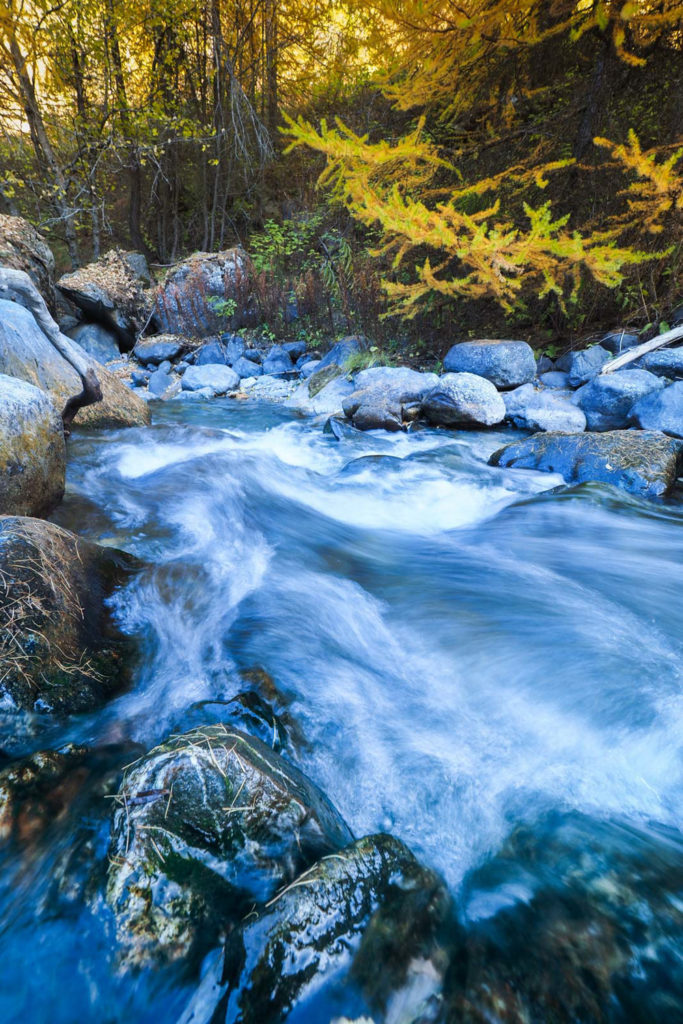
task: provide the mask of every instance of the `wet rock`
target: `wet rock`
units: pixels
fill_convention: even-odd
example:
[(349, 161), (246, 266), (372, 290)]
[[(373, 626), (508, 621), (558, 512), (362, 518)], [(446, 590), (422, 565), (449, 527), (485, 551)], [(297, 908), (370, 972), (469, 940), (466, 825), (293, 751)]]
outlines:
[(343, 401), (343, 411), (355, 427), (361, 430), (380, 429), (395, 431), (402, 429), (404, 418), (404, 407), (411, 404), (418, 405), (424, 396), (438, 384), (437, 374), (422, 373), (406, 368), (375, 367), (363, 371), (356, 376), (355, 383), (356, 390)]
[[(404, 989), (416, 962), (426, 962), (435, 954), (436, 936), (449, 911), (448, 897), (442, 882), (434, 873), (423, 867), (399, 840), (387, 835), (369, 836), (318, 862), (231, 936), (226, 946), (223, 984), (227, 986), (223, 1004), (215, 1019), (231, 1024), (279, 1024), (295, 1009), (319, 1020), (308, 1001), (319, 998), (326, 987), (334, 988), (345, 975), (361, 990), (367, 1003), (383, 1017), (394, 995)], [(417, 1020), (417, 1015), (400, 1019)]]
[[(250, 292), (247, 254), (239, 247), (215, 253), (197, 253), (169, 269), (163, 284), (156, 289), (154, 300), (154, 316), (160, 329), (165, 332), (201, 338), (220, 334), (228, 325), (233, 329), (256, 322), (253, 305), (250, 300)], [(230, 299), (236, 303), (236, 312), (227, 319), (221, 312), (220, 303)]]
[(683, 379), (683, 348), (667, 348), (648, 353), (637, 361), (638, 366), (658, 376), (673, 379)]
[(262, 364), (263, 374), (278, 375), (289, 373), (294, 369), (292, 361), (290, 356), (283, 346), (276, 345), (271, 347)]
[(335, 343), (332, 347), (321, 359), (318, 368), (319, 372), (327, 367), (336, 366), (343, 370), (350, 356), (360, 352), (365, 351), (368, 347), (367, 339), (360, 335), (350, 335)]
[(568, 375), (560, 371), (549, 371), (539, 375), (539, 382), (548, 388), (555, 389), (563, 389), (569, 387)]
[(487, 340), (461, 342), (451, 347), (444, 359), (444, 370), (450, 373), (468, 373), (487, 379), (499, 389), (514, 388), (533, 380), (537, 374), (536, 360), (532, 349), (526, 342), (506, 340)]
[(187, 339), (176, 335), (156, 335), (156, 336), (141, 338), (137, 343), (134, 350), (134, 355), (139, 362), (146, 365), (158, 365), (167, 360), (175, 360), (187, 346)]
[(651, 392), (660, 390), (664, 385), (662, 380), (645, 370), (627, 369), (613, 373), (601, 375), (578, 390), (573, 398), (580, 409), (585, 413), (588, 429), (595, 431), (603, 431), (626, 428), (629, 424), (629, 417), (631, 409), (638, 400)]
[(683, 438), (683, 381), (674, 383), (660, 391), (650, 393), (636, 403), (631, 410), (631, 421), (639, 427), (649, 430), (657, 430), (676, 438)]
[(268, 900), (280, 884), (287, 883), (318, 858), (339, 849), (351, 841), (349, 830), (332, 805), (310, 780), (263, 743), (227, 726), (214, 724), (168, 740), (126, 770), (113, 820), (107, 898), (115, 913), (123, 962), (138, 965), (155, 961), (171, 961), (201, 953), (214, 944), (219, 933), (241, 918), (254, 903)]
[(98, 324), (80, 324), (68, 332), (68, 336), (90, 355), (99, 363), (103, 364), (121, 357), (117, 339), (115, 334)]
[(563, 396), (536, 390), (531, 383), (503, 394), (506, 411), (506, 418), (522, 429), (568, 433), (579, 432), (586, 428), (586, 419), (584, 413), (573, 405), (569, 399)]
[(137, 337), (144, 329), (149, 319), (150, 307), (138, 276), (122, 251), (112, 250), (91, 264), (62, 276), (57, 283), (58, 290), (79, 308), (90, 319), (114, 332), (124, 350), (129, 350), (134, 347)]
[(233, 362), (232, 368), (238, 375), (240, 379), (259, 376), (263, 373), (263, 368), (259, 363), (253, 362), (249, 359), (242, 357)]
[(240, 379), (237, 373), (231, 368), (224, 364), (206, 364), (198, 366), (189, 366), (182, 378), (182, 390), (187, 391), (195, 391), (210, 389), (214, 395), (221, 395), (238, 388)]
[(85, 748), (70, 744), (58, 750), (41, 751), (19, 759), (0, 771), (0, 844), (11, 841), (22, 844), (33, 841), (70, 806), (71, 799), (80, 786), (80, 770), (87, 752)]
[(43, 520), (19, 517), (1, 517), (0, 522), (0, 660), (4, 666), (0, 692), (19, 709), (62, 714), (92, 709), (129, 681), (131, 642), (118, 633), (106, 602), (116, 587), (126, 581), (136, 564), (129, 556), (110, 548), (99, 547)]
[(54, 314), (56, 303), (54, 274), (55, 268), (54, 257), (45, 239), (28, 221), (21, 217), (0, 214), (0, 265), (27, 272), (47, 304), (50, 312)]
[(505, 405), (495, 386), (488, 379), (469, 373), (447, 373), (441, 377), (438, 385), (423, 398), (421, 405), (421, 413), (431, 424), (449, 426), (491, 426), (501, 422), (505, 416)]
[(592, 822), (579, 815), (554, 816), (531, 829), (519, 828), (496, 857), (470, 877), (462, 901), (470, 922), (451, 951), (451, 965), (446, 977), (443, 1022), (482, 1024), (493, 1021), (509, 1024), (575, 1024), (579, 1022), (648, 1022), (678, 1020), (683, 1016), (683, 992), (677, 948), (683, 923), (679, 894), (683, 885), (680, 850), (674, 836), (640, 835), (617, 824)]
[(60, 502), (64, 492), (66, 455), (62, 418), (50, 399), (43, 391), (23, 381), (0, 374), (0, 515), (46, 515)]
[[(287, 400), (286, 405), (306, 413), (317, 415), (333, 415), (342, 412), (343, 401), (354, 392), (354, 384), (348, 380), (341, 370), (334, 365), (321, 370), (322, 377), (318, 377), (318, 373), (314, 374), (309, 380), (301, 383)], [(321, 380), (325, 380), (322, 387), (317, 386)]]
[[(81, 392), (82, 382), (79, 376), (57, 351), (40, 329), (30, 312), (16, 303), (0, 299), (0, 372), (24, 380), (46, 392), (61, 413), (69, 398)], [(113, 428), (127, 426), (141, 426), (150, 422), (150, 413), (146, 403), (112, 373), (93, 360), (92, 364), (102, 387), (103, 401), (79, 410), (74, 421), (76, 426)]]
[(622, 330), (610, 332), (600, 339), (599, 345), (603, 348), (606, 349), (615, 356), (628, 349), (632, 348), (640, 343), (639, 335)]
[(323, 427), (323, 433), (331, 436), (338, 441), (351, 438), (360, 438), (361, 432), (346, 420), (343, 420), (335, 416), (331, 416), (326, 421)]
[[(490, 465), (513, 468), (532, 469), (561, 474), (569, 484), (591, 481), (611, 484), (627, 491), (647, 497), (658, 497), (669, 493), (674, 487), (683, 455), (681, 443), (653, 431), (637, 431), (629, 430), (600, 433), (566, 434), (553, 433), (537, 434), (529, 438), (511, 443), (493, 454), (489, 461)], [(651, 395), (642, 401), (650, 401)]]
[(556, 368), (568, 374), (568, 382), (571, 387), (576, 388), (597, 376), (606, 362), (611, 358), (611, 354), (599, 344), (586, 349), (570, 352), (556, 360)]

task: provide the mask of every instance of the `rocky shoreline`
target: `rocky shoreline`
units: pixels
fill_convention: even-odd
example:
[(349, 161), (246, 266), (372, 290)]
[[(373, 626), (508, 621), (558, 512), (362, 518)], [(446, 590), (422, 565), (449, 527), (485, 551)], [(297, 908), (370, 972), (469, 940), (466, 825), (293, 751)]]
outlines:
[[(572, 907), (541, 885), (533, 897), (538, 912), (530, 923), (528, 905), (501, 917), (500, 929), (533, 928), (535, 949), (559, 958), (567, 970), (559, 980), (544, 968), (510, 988), (500, 935), (480, 929), (467, 935), (442, 880), (393, 835), (356, 837), (324, 793), (296, 767), (283, 714), (252, 679), (221, 721), (173, 735), (115, 772), (107, 762), (107, 790), (91, 813), (110, 832), (106, 855), (87, 864), (87, 884), (76, 885), (66, 864), (62, 881), (111, 918), (120, 972), (175, 964), (195, 979), (205, 956), (204, 974), (182, 1020), (276, 1024), (328, 984), (347, 977), (364, 1009), (386, 1022), (481, 1021), (494, 1012), (512, 1021), (543, 1020), (600, 1019), (642, 947), (667, 947), (678, 920), (656, 921), (646, 899), (634, 909), (632, 946), (626, 951), (613, 926), (618, 909), (605, 884), (597, 900), (599, 865), (575, 886)], [(301, 342), (249, 344), (236, 325), (220, 333), (211, 303), (197, 304), (198, 286), (239, 295), (240, 257), (234, 252), (185, 261), (173, 270), (153, 300), (162, 334), (142, 334), (153, 316), (140, 262), (111, 257), (94, 272), (85, 267), (58, 285), (82, 315), (62, 324), (102, 381), (103, 400), (78, 411), (74, 425), (90, 428), (146, 425), (151, 401), (209, 401), (218, 397), (281, 402), (336, 437), (348, 431), (517, 427), (527, 434), (493, 454), (490, 465), (560, 473), (568, 483), (599, 481), (651, 499), (672, 494), (683, 466), (683, 347), (645, 355), (634, 368), (602, 373), (612, 356), (640, 340), (621, 331), (552, 362), (520, 340), (460, 341), (448, 351), (440, 374), (403, 367), (373, 366), (369, 342), (361, 336), (346, 336), (320, 352)], [(0, 685), (4, 709), (41, 720), (95, 710), (128, 685), (136, 656), (135, 642), (120, 633), (110, 610), (110, 595), (146, 567), (116, 550), (100, 547), (42, 520), (63, 496), (66, 454), (60, 409), (79, 386), (77, 375), (52, 347), (32, 313), (6, 298), (0, 302), (0, 638), (5, 670)], [(79, 791), (95, 752), (71, 745), (11, 759), (0, 771), (0, 842), (22, 850)], [(579, 920), (586, 939), (567, 950), (567, 920)], [(248, 323), (255, 316), (247, 298), (234, 316)]]

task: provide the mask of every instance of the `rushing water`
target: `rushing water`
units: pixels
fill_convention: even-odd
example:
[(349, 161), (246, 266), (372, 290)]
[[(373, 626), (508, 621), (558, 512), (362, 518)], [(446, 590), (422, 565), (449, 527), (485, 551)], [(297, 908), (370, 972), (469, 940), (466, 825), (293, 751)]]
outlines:
[[(18, 753), (72, 740), (95, 746), (153, 745), (169, 733), (220, 717), (221, 700), (245, 689), (239, 673), (257, 667), (271, 675), (302, 738), (295, 755), (301, 768), (329, 795), (357, 835), (383, 830), (397, 834), (428, 864), (442, 873), (459, 902), (462, 922), (476, 922), (527, 896), (541, 874), (560, 883), (569, 849), (578, 857), (608, 829), (601, 849), (634, 848), (646, 863), (680, 864), (683, 817), (682, 694), (683, 505), (647, 503), (597, 484), (568, 489), (557, 476), (489, 468), (485, 459), (506, 439), (499, 433), (352, 434), (341, 441), (281, 408), (226, 401), (157, 404), (152, 428), (75, 436), (71, 442), (67, 498), (54, 519), (86, 537), (133, 552), (151, 566), (114, 600), (124, 630), (144, 637), (144, 652), (134, 687), (96, 714), (49, 726), (1, 724)], [(32, 859), (4, 860), (0, 893), (0, 1020), (48, 1023), (174, 1021), (192, 985), (170, 975), (119, 977), (111, 967), (108, 935), (93, 899), (52, 899), (51, 888), (78, 818), (91, 813), (77, 805)], [(562, 821), (563, 866), (528, 856), (529, 834), (543, 848), (553, 815)], [(107, 837), (93, 825), (89, 843), (101, 856)], [(666, 970), (665, 986), (674, 984), (679, 964)], [(519, 855), (509, 837), (527, 836)]]

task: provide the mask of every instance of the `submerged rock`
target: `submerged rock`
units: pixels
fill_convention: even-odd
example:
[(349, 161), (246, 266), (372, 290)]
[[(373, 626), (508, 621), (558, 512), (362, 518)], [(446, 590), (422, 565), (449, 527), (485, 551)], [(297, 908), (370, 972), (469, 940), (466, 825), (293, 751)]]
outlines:
[(531, 383), (505, 393), (504, 398), (507, 419), (511, 420), (517, 427), (524, 429), (570, 433), (584, 430), (586, 426), (586, 419), (582, 411), (576, 408), (567, 397), (536, 390)]
[(660, 390), (665, 385), (658, 377), (643, 370), (631, 369), (597, 376), (594, 380), (582, 387), (574, 397), (575, 402), (585, 414), (589, 431), (604, 431), (626, 428), (630, 422), (629, 416), (632, 408), (638, 400), (651, 392)]
[[(18, 303), (0, 299), (0, 372), (26, 381), (47, 392), (60, 413), (70, 398), (82, 391), (82, 381), (76, 372), (57, 351), (39, 327), (31, 313)], [(135, 394), (111, 372), (93, 360), (92, 364), (102, 388), (103, 400), (95, 404), (79, 409), (74, 422), (76, 426), (112, 428), (147, 425), (150, 421), (150, 413), (146, 402)]]
[(0, 659), (3, 669), (0, 691), (19, 709), (56, 713), (68, 713), (92, 709), (125, 684), (129, 678), (130, 644), (116, 630), (105, 602), (118, 584), (123, 583), (134, 566), (133, 559), (120, 552), (88, 542), (61, 528), (41, 520), (19, 517), (0, 517)]
[(514, 388), (532, 381), (535, 377), (537, 372), (536, 360), (532, 349), (526, 342), (507, 340), (488, 340), (482, 340), (462, 342), (452, 346), (444, 359), (444, 370), (450, 373), (468, 373), (482, 377), (490, 381), (499, 389)]
[[(294, 1008), (304, 1008), (311, 997), (319, 998), (324, 986), (336, 984), (345, 973), (362, 992), (367, 1003), (383, 1015), (393, 995), (404, 989), (416, 962), (427, 961), (435, 952), (437, 932), (449, 912), (449, 901), (443, 882), (431, 871), (423, 867), (400, 841), (386, 834), (367, 837), (316, 863), (229, 938), (226, 948), (223, 984), (226, 988), (223, 1009), (214, 1018), (230, 1024), (280, 1024)], [(404, 1019), (418, 1020), (418, 1012)]]
[(511, 443), (493, 454), (489, 460), (490, 465), (512, 468), (531, 469), (561, 474), (569, 484), (591, 481), (607, 483), (646, 497), (656, 497), (668, 494), (674, 488), (683, 456), (683, 447), (681, 443), (656, 432), (627, 430), (601, 433), (564, 434), (554, 433), (536, 434), (532, 437)]
[(255, 902), (268, 900), (280, 884), (287, 883), (319, 857), (345, 846), (352, 838), (345, 823), (321, 791), (298, 770), (257, 739), (223, 725), (203, 727), (164, 742), (126, 771), (113, 820), (107, 898), (115, 912), (123, 962), (131, 965), (181, 959), (206, 950), (226, 928), (243, 916)]
[(49, 397), (38, 388), (21, 380), (0, 374), (0, 515), (23, 515), (38, 516), (49, 513), (60, 501), (64, 493), (66, 452), (62, 419)]
[(58, 750), (41, 751), (19, 759), (0, 771), (0, 844), (11, 840), (18, 843), (26, 843), (34, 839), (69, 806), (71, 797), (79, 787), (80, 770), (87, 752), (86, 748), (69, 744)]
[(495, 387), (489, 380), (471, 373), (445, 373), (440, 379), (439, 384), (424, 397), (421, 403), (421, 413), (431, 424), (449, 426), (491, 426), (501, 422), (505, 416), (505, 403)]

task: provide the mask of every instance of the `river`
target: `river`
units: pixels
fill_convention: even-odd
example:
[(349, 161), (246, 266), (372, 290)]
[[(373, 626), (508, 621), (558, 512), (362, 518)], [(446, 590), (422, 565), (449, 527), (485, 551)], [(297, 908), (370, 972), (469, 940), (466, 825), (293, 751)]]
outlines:
[[(93, 540), (128, 550), (150, 567), (115, 599), (115, 614), (125, 630), (144, 639), (134, 686), (95, 714), (39, 727), (1, 722), (17, 753), (65, 742), (151, 746), (171, 732), (219, 719), (226, 700), (245, 688), (240, 674), (257, 667), (270, 675), (299, 739), (289, 756), (327, 793), (357, 835), (383, 830), (396, 834), (447, 880), (466, 926), (528, 897), (539, 875), (566, 884), (566, 866), (528, 854), (529, 835), (543, 852), (548, 834), (579, 858), (597, 843), (619, 876), (622, 853), (663, 867), (643, 881), (647, 899), (681, 899), (672, 892), (651, 892), (681, 863), (683, 698), (683, 503), (650, 503), (596, 484), (570, 488), (549, 474), (489, 468), (485, 459), (506, 440), (505, 432), (352, 433), (339, 440), (280, 406), (219, 400), (156, 403), (152, 428), (76, 435), (71, 439), (67, 496), (53, 520)], [(52, 886), (75, 827), (78, 807), (52, 830), (51, 842), (26, 859), (4, 859), (0, 892), (2, 975), (0, 1018), (3, 1022), (142, 1024), (176, 1019), (193, 986), (168, 972), (120, 978), (113, 969), (101, 901), (53, 899)], [(681, 960), (661, 966), (658, 985), (676, 991)], [(107, 833), (93, 823), (90, 847), (102, 857)], [(659, 1020), (646, 993), (640, 1020)]]

